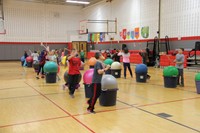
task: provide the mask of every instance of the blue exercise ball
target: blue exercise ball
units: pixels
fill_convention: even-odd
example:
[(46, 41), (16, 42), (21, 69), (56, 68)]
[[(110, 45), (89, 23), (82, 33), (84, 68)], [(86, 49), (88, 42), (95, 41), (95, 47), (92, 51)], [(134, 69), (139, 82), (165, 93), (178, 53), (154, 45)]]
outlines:
[(20, 60), (23, 62), (24, 60), (25, 62), (25, 57), (23, 55)]
[(135, 73), (147, 73), (148, 70), (146, 65), (144, 64), (138, 64), (137, 66), (136, 64)]

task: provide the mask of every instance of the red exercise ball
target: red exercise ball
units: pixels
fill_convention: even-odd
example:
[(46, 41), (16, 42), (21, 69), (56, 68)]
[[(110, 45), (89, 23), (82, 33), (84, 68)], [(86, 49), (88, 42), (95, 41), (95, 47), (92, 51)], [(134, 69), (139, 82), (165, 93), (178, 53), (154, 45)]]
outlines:
[(26, 62), (33, 62), (33, 57), (32, 56), (28, 56), (26, 59)]

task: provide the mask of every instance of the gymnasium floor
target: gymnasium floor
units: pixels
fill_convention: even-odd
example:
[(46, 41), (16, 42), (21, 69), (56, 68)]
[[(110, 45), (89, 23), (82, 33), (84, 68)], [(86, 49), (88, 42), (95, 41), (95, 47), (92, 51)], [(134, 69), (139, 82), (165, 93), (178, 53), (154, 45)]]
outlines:
[[(24, 68), (20, 66), (20, 62), (1, 62), (0, 65), (0, 123), (0, 133), (89, 133), (93, 132), (102, 133), (178, 133), (191, 133), (200, 132), (200, 95), (196, 94), (194, 80), (195, 72), (190, 72), (185, 69), (185, 88), (178, 87), (175, 89), (168, 89), (163, 87), (162, 69), (149, 68), (149, 74), (152, 76), (150, 81), (145, 84), (135, 82), (135, 77), (131, 79), (129, 75), (127, 79), (117, 79), (119, 88), (116, 106), (110, 107), (102, 107), (97, 102), (95, 111), (98, 113), (89, 115), (86, 111), (87, 106), (82, 83), (81, 84), (81, 88), (75, 92), (75, 99), (70, 98), (66, 90), (62, 90), (63, 79), (55, 84), (46, 84), (44, 79), (37, 80), (33, 71), (33, 68)], [(61, 68), (60, 77), (62, 77), (65, 69)], [(134, 73), (133, 66), (132, 69)]]

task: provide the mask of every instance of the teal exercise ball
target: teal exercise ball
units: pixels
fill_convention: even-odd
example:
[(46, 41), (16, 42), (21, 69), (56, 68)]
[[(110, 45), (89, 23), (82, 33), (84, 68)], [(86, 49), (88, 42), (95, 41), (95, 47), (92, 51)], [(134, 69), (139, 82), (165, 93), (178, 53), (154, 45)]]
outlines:
[(58, 71), (58, 67), (57, 63), (56, 63), (52, 61), (49, 61), (45, 63), (44, 68), (44, 72), (51, 73), (57, 73)]

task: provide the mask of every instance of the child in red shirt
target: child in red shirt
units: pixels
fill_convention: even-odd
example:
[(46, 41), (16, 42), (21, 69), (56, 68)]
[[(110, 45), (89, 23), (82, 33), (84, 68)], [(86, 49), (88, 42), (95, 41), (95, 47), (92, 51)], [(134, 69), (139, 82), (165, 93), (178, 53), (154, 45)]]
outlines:
[(81, 65), (81, 61), (79, 57), (77, 57), (77, 51), (74, 49), (72, 49), (71, 54), (68, 58), (69, 62), (69, 69), (68, 74), (69, 76), (68, 81), (69, 91), (69, 95), (73, 98), (74, 98), (74, 94), (76, 87), (76, 86), (78, 83), (79, 76), (80, 72), (79, 70)]

